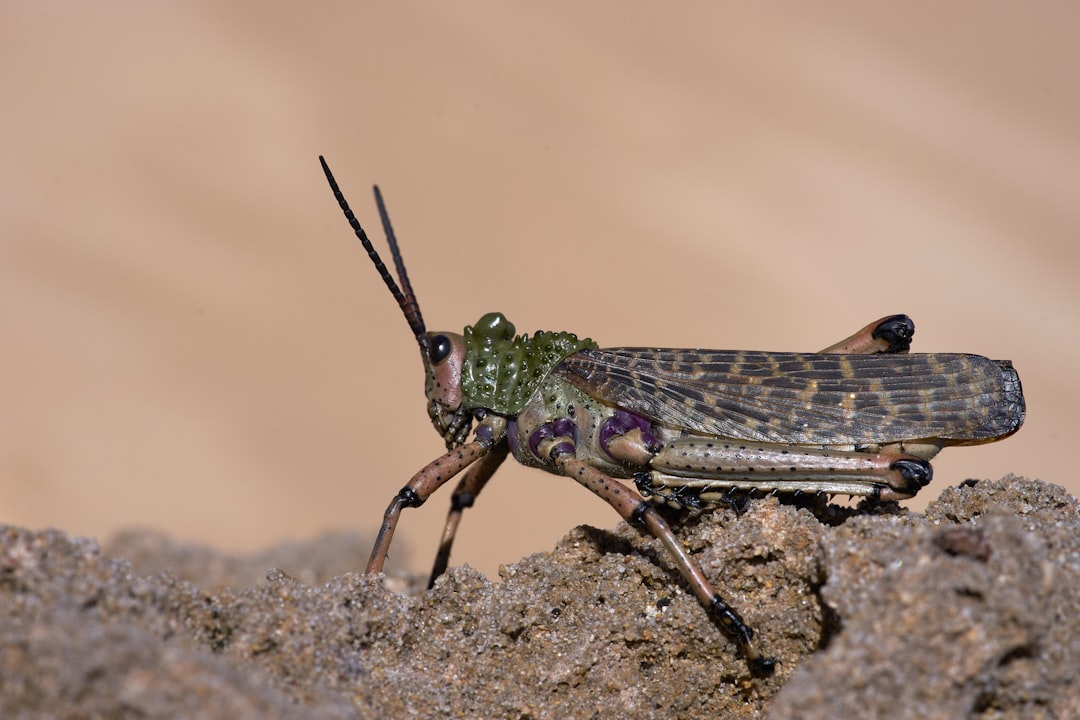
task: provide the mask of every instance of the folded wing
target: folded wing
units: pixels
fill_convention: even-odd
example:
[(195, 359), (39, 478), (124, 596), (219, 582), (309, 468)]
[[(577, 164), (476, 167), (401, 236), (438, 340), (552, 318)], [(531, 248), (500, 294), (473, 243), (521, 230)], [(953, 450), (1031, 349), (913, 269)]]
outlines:
[(839, 355), (835, 354), (615, 348), (581, 351), (564, 359), (552, 372), (600, 400), (670, 426), (736, 440), (792, 444), (876, 444), (935, 438), (954, 444), (986, 442), (1015, 432), (1024, 420), (1024, 401), (1019, 378), (1009, 362), (964, 354)]

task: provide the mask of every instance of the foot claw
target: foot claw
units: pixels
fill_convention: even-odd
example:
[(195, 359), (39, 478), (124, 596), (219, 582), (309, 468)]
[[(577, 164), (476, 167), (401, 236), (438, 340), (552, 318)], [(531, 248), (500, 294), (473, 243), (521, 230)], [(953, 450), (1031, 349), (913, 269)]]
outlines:
[(767, 677), (772, 675), (778, 662), (775, 658), (756, 657), (748, 660), (749, 667), (752, 675), (755, 677)]
[(931, 481), (933, 473), (931, 465), (928, 461), (917, 458), (904, 458), (894, 462), (890, 465), (890, 469), (898, 471), (901, 476), (912, 488), (915, 491), (925, 486)]

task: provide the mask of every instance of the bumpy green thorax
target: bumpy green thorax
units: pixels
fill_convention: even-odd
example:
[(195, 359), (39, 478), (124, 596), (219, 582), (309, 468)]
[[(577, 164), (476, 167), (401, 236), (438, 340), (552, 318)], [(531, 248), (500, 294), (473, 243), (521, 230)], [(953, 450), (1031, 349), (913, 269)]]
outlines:
[(514, 326), (500, 312), (485, 314), (475, 325), (466, 327), (464, 333), (466, 352), (462, 373), (462, 385), (466, 405), (471, 408), (486, 408), (501, 414), (515, 415), (520, 412), (550, 371), (564, 358), (583, 349), (598, 347), (591, 339), (579, 339), (572, 333), (538, 331), (532, 339), (526, 335), (516, 336)]

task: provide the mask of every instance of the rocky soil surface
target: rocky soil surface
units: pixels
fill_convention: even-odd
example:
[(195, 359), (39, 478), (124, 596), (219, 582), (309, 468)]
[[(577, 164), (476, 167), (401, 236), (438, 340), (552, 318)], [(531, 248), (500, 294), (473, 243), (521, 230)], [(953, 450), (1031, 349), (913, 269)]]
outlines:
[(767, 498), (684, 521), (679, 535), (725, 598), (756, 628), (758, 646), (781, 661), (773, 677), (756, 678), (683, 585), (657, 543), (622, 525), (612, 530), (575, 528), (552, 550), (504, 567), (497, 583), (466, 567), (454, 567), (427, 593), (421, 579), (395, 574), (370, 578), (348, 570), (360, 567), (370, 540), (343, 534), (279, 547), (254, 557), (232, 558), (141, 531), (128, 532), (105, 545), (50, 530), (0, 529), (0, 718), (76, 717), (145, 718), (386, 718), (411, 717), (562, 718), (877, 718), (1080, 718), (1080, 502), (1055, 485), (1009, 476), (947, 488), (922, 514), (891, 505), (856, 511), (834, 507), (804, 508)]

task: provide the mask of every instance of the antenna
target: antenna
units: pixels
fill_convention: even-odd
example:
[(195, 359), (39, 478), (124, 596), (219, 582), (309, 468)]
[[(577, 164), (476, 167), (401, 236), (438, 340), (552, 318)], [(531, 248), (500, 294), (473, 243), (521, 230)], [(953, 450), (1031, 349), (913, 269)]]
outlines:
[(319, 160), (334, 196), (350, 225), (366, 250), (376, 269), (401, 309), (418, 342), (423, 346), (426, 330), (421, 313), (406, 272), (404, 264), (382, 196), (378, 186), (374, 186), (374, 194), (395, 267), (401, 284), (400, 288), (391, 275), (346, 201), (324, 157), (320, 155)]

